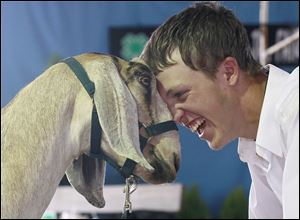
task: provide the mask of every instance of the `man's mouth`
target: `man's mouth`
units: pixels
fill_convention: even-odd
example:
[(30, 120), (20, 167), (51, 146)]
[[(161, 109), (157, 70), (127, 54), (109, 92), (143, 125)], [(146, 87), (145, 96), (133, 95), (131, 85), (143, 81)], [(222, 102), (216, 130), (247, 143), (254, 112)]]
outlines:
[(192, 132), (198, 133), (199, 137), (202, 137), (203, 136), (206, 124), (206, 121), (203, 117), (202, 119), (198, 118), (199, 119), (196, 119), (189, 123), (188, 126), (190, 128)]

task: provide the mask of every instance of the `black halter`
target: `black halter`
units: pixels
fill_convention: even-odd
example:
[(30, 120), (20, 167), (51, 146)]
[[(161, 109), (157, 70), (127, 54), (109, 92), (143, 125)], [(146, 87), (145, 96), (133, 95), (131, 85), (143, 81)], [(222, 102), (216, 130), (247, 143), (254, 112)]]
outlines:
[[(101, 142), (101, 137), (102, 131), (99, 120), (96, 108), (94, 102), (94, 98), (95, 86), (93, 82), (89, 78), (86, 72), (82, 66), (77, 60), (72, 57), (61, 60), (68, 65), (75, 74), (82, 84), (93, 101), (92, 119), (91, 128), (91, 151), (86, 155), (96, 158), (105, 160), (117, 170), (119, 171), (124, 178), (127, 178), (134, 173), (133, 172), (136, 162), (128, 158), (126, 160), (122, 167), (121, 167), (114, 161), (106, 155), (105, 155), (100, 146)], [(174, 121), (171, 120), (145, 127), (139, 121), (139, 128), (144, 127), (148, 137), (139, 136), (140, 140), (140, 147), (142, 152), (150, 137), (172, 130), (178, 130), (178, 129)]]

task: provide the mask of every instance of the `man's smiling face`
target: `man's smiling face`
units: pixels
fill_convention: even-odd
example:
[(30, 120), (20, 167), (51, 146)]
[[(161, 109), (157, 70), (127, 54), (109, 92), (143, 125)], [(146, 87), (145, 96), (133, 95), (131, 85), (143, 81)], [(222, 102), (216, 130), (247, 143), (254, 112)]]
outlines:
[(219, 149), (236, 137), (236, 132), (234, 129), (234, 113), (231, 108), (234, 103), (229, 97), (228, 89), (223, 81), (222, 73), (219, 71), (214, 79), (211, 79), (202, 72), (193, 70), (184, 64), (177, 49), (172, 53), (172, 58), (176, 63), (176, 64), (166, 68), (157, 75), (157, 84), (159, 93), (168, 106), (176, 122), (182, 124), (198, 134), (199, 137), (206, 140), (211, 148), (215, 150)]

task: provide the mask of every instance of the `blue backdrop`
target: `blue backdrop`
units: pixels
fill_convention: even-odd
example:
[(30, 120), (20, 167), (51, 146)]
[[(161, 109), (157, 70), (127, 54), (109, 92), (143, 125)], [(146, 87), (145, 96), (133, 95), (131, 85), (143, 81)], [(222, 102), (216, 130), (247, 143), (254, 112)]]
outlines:
[[(1, 107), (7, 104), (17, 93), (21, 89), (39, 75), (54, 59), (67, 57), (86, 52), (98, 52), (109, 53), (109, 42), (108, 31), (109, 27), (119, 26), (158, 26), (171, 16), (193, 3), (189, 1), (164, 2), (96, 2), (92, 1), (76, 2), (29, 2), (15, 2), (1, 2)], [(188, 186), (196, 183), (199, 187), (201, 196), (214, 214), (218, 210), (227, 194), (237, 186), (242, 186), (248, 196), (250, 181), (249, 173), (245, 164), (240, 161), (237, 152), (237, 140), (231, 143), (221, 151), (211, 151), (205, 142), (199, 141), (198, 137), (180, 126), (180, 136), (182, 144), (182, 162), (176, 181)], [(299, 20), (299, 3), (284, 1), (280, 2), (270, 2), (270, 24), (288, 24), (298, 26)], [(221, 3), (233, 10), (244, 24), (258, 24), (259, 18), (259, 2), (239, 2), (227, 1)], [(107, 183), (117, 183), (116, 174), (110, 167), (107, 174)]]

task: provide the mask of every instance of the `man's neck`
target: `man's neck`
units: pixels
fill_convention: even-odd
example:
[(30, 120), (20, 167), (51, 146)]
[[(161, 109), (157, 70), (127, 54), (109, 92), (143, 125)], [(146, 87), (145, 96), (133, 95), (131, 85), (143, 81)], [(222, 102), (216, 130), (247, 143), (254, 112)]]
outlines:
[(264, 99), (265, 91), (267, 82), (267, 78), (265, 75), (261, 74), (254, 78), (248, 78), (247, 76), (247, 79), (245, 83), (246, 87), (245, 93), (241, 96), (241, 106), (243, 117), (243, 122), (244, 126), (241, 126), (245, 129), (241, 129), (242, 133), (241, 136), (247, 138), (252, 139), (256, 139), (257, 131), (259, 123), (260, 115)]

